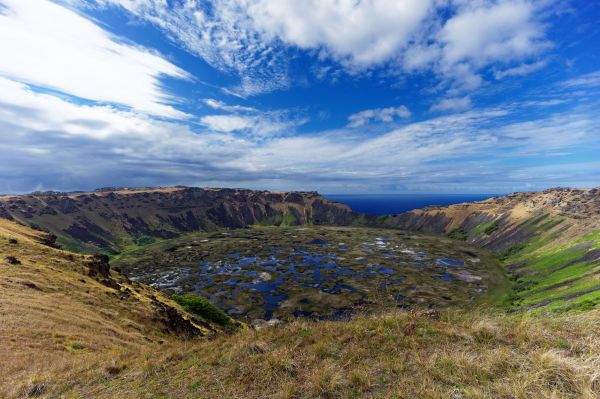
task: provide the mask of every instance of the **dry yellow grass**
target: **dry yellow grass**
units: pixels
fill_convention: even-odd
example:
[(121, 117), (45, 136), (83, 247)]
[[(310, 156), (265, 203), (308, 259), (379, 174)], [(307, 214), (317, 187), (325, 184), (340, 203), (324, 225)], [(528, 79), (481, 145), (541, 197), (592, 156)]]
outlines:
[[(313, 322), (305, 320), (257, 331), (247, 329), (235, 334), (216, 334), (209, 340), (184, 340), (163, 332), (163, 327), (154, 322), (148, 295), (162, 295), (145, 286), (136, 286), (137, 294), (123, 299), (111, 289), (86, 275), (82, 257), (35, 243), (37, 232), (0, 220), (0, 397), (131, 398), (535, 398), (600, 398), (600, 311), (549, 317), (453, 310), (439, 314), (390, 310), (380, 314), (362, 315), (349, 322)], [(8, 255), (16, 257), (22, 265), (10, 265), (3, 260)], [(18, 243), (10, 243), (8, 238), (16, 238)]]
[[(156, 301), (177, 307), (175, 303), (156, 290), (130, 281), (112, 270), (112, 280), (118, 284), (117, 289), (104, 285), (98, 280), (87, 275), (87, 257), (66, 252), (43, 245), (37, 242), (44, 239), (44, 234), (0, 218), (0, 381), (0, 398), (50, 393), (58, 383), (61, 387), (80, 386), (92, 380), (116, 373), (126, 360), (149, 354), (173, 337), (161, 321), (161, 314), (151, 302)], [(6, 257), (14, 257), (18, 262), (7, 260)]]
[(391, 311), (385, 314), (360, 317), (350, 322), (318, 322), (300, 321), (284, 326), (256, 331), (247, 330), (234, 336), (222, 336), (209, 342), (195, 344), (186, 350), (174, 345), (149, 359), (133, 362), (128, 370), (118, 377), (93, 384), (87, 391), (95, 397), (194, 398), (578, 398), (597, 398), (600, 394), (600, 342), (598, 338), (600, 315), (599, 311), (551, 319), (497, 315), (481, 315), (452, 311), (441, 315), (439, 319), (403, 311)]

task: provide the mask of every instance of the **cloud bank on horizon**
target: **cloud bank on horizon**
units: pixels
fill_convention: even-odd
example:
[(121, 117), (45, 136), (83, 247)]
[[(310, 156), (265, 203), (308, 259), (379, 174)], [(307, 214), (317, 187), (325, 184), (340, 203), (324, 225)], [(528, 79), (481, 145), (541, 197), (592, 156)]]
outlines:
[(103, 186), (189, 185), (311, 190), (327, 192), (464, 192), (497, 193), (562, 185), (587, 187), (600, 185), (600, 30), (600, 3), (583, 1), (533, 0), (291, 0), (0, 0), (0, 174), (0, 192), (87, 189)]

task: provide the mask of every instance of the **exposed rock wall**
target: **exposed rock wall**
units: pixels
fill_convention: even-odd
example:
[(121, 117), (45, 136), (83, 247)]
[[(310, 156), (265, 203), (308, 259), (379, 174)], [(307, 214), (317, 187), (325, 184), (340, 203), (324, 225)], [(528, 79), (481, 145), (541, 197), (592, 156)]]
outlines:
[(12, 196), (0, 196), (0, 217), (15, 220), (23, 224), (44, 230), (63, 238), (86, 244), (90, 247), (119, 250), (144, 236), (160, 238), (170, 238), (186, 232), (200, 231), (210, 231), (220, 228), (241, 228), (256, 224), (324, 224), (347, 225), (353, 222), (357, 216), (348, 206), (327, 200), (315, 192), (295, 192), (285, 193), (236, 189), (212, 189), (177, 187), (178, 188), (104, 190), (95, 192), (55, 193), (51, 192)]

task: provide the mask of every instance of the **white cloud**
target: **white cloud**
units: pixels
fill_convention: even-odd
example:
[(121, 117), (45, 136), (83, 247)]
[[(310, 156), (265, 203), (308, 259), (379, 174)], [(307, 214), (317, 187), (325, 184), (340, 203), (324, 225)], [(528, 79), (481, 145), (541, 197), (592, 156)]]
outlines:
[(296, 127), (307, 122), (305, 118), (293, 118), (289, 116), (287, 112), (281, 111), (260, 112), (255, 110), (249, 112), (239, 113), (240, 110), (235, 108), (235, 106), (228, 106), (223, 103), (218, 103), (218, 109), (233, 111), (235, 113), (212, 115), (206, 115), (200, 118), (200, 122), (209, 129), (214, 131), (226, 133), (239, 132), (258, 139), (281, 134), (289, 134), (293, 133)]
[[(188, 1), (168, 3), (161, 1), (139, 0), (95, 0), (101, 4), (118, 4), (136, 16), (157, 26), (172, 40), (218, 69), (239, 76), (240, 84), (232, 91), (244, 97), (289, 87), (294, 81), (288, 74), (298, 48), (315, 57), (319, 65), (312, 68), (317, 78), (322, 79), (330, 72), (336, 75), (340, 70), (327, 64), (331, 59), (343, 67), (347, 73), (356, 74), (381, 70), (385, 76), (428, 71), (435, 73), (455, 95), (475, 90), (483, 82), (481, 71), (491, 66), (504, 77), (531, 72), (543, 65), (529, 62), (550, 46), (546, 36), (546, 26), (541, 20), (542, 11), (552, 2), (528, 0), (487, 0), (473, 1), (451, 0), (373, 0), (367, 1), (345, 0), (215, 0), (203, 2)], [(522, 67), (509, 67), (518, 64)]]
[[(24, 191), (34, 189), (78, 189), (104, 185), (143, 185), (194, 184), (218, 186), (246, 186), (260, 188), (314, 188), (339, 187), (347, 184), (371, 187), (375, 184), (405, 184), (409, 187), (448, 187), (461, 184), (464, 189), (479, 190), (484, 179), (495, 187), (514, 183), (508, 175), (520, 176), (518, 170), (506, 157), (522, 158), (546, 152), (561, 153), (584, 143), (589, 150), (600, 146), (596, 128), (600, 122), (594, 111), (572, 110), (518, 123), (503, 122), (511, 113), (519, 111), (519, 107), (496, 108), (449, 115), (409, 124), (374, 137), (357, 134), (349, 129), (298, 136), (269, 135), (258, 137), (211, 131), (195, 132), (186, 124), (157, 120), (144, 113), (125, 111), (109, 106), (78, 104), (54, 95), (36, 92), (23, 84), (0, 77), (0, 131), (9, 132), (0, 143), (0, 191)], [(549, 181), (541, 172), (524, 178), (515, 178), (514, 182)], [(488, 161), (472, 161), (473, 155)], [(233, 125), (222, 125), (224, 131)], [(251, 122), (238, 122), (240, 126)]]
[(517, 76), (521, 76), (529, 74), (544, 68), (547, 64), (547, 60), (543, 60), (528, 64), (527, 63), (514, 67), (503, 70), (494, 71), (494, 77), (499, 80), (508, 77)]
[(561, 86), (568, 88), (572, 88), (595, 87), (600, 87), (600, 71), (597, 71), (582, 75), (572, 79), (562, 82)]
[(209, 115), (201, 118), (201, 122), (207, 126), (210, 129), (222, 132), (229, 132), (247, 129), (254, 126), (255, 122), (252, 118), (244, 117), (236, 115)]
[[(205, 2), (185, 1), (168, 4), (164, 1), (142, 0), (96, 0), (96, 4), (121, 6), (135, 16), (160, 28), (171, 40), (193, 54), (200, 57), (217, 70), (237, 75), (241, 81), (237, 87), (226, 89), (229, 93), (245, 97), (289, 87), (286, 59), (281, 50), (262, 40), (249, 24), (249, 18), (246, 12), (251, 0), (217, 0), (213, 2)], [(83, 7), (90, 5), (87, 3), (82, 3)]]
[(512, 0), (489, 3), (473, 2), (461, 7), (456, 15), (447, 21), (440, 33), (440, 40), (444, 47), (443, 62), (453, 65), (466, 61), (470, 62), (476, 67), (480, 67), (495, 61), (506, 62), (515, 59), (520, 59), (537, 53), (548, 46), (548, 42), (544, 38), (544, 31), (543, 26), (535, 21), (534, 16), (536, 9), (532, 2), (525, 0)]
[(258, 0), (249, 2), (248, 13), (255, 29), (271, 39), (277, 38), (287, 43), (301, 48), (310, 49), (324, 48), (336, 59), (353, 65), (366, 67), (387, 61), (397, 56), (398, 52), (407, 45), (412, 36), (419, 27), (431, 8), (433, 0), (382, 0), (370, 1), (340, 0)]
[(161, 82), (161, 77), (188, 78), (188, 74), (155, 52), (131, 45), (123, 44), (121, 39), (113, 36), (87, 19), (68, 9), (48, 1), (0, 0), (0, 75), (44, 88), (56, 90), (85, 99), (124, 105), (142, 111), (161, 116), (178, 118), (187, 117), (184, 113), (177, 110), (171, 105), (175, 100), (164, 88)]
[(537, 100), (527, 101), (523, 103), (523, 106), (542, 107), (548, 107), (563, 104), (568, 102), (568, 100), (564, 99), (549, 99), (547, 100)]
[(465, 97), (460, 97), (443, 99), (433, 105), (430, 109), (431, 112), (436, 112), (459, 111), (463, 111), (471, 107), (471, 99), (467, 96)]
[[(437, 61), (437, 67), (442, 76), (454, 83), (454, 95), (463, 92), (470, 92), (479, 87), (482, 81), (479, 71), (492, 65), (502, 66), (526, 60), (548, 48), (552, 45), (545, 37), (545, 26), (537, 20), (537, 14), (544, 3), (527, 0), (500, 0), (498, 1), (456, 2), (458, 8), (456, 14), (445, 22), (444, 26), (436, 35), (436, 41), (440, 47), (440, 57)], [(498, 74), (503, 77), (519, 75), (541, 69), (544, 65), (537, 63), (528, 67), (514, 68)]]
[(239, 105), (232, 105), (216, 99), (207, 98), (202, 100), (205, 105), (212, 109), (225, 112), (227, 114), (211, 114), (200, 117), (200, 123), (209, 129), (214, 131), (228, 133), (236, 132), (257, 138), (263, 139), (267, 137), (282, 134), (289, 135), (294, 133), (297, 127), (307, 122), (309, 120), (302, 117), (292, 116), (288, 110), (262, 111), (252, 107)]
[(364, 110), (357, 113), (353, 114), (348, 117), (349, 122), (348, 127), (353, 128), (359, 127), (367, 124), (371, 122), (391, 122), (396, 118), (408, 118), (412, 115), (410, 111), (406, 106), (400, 106), (396, 107), (392, 107)]
[(239, 105), (229, 105), (219, 100), (207, 98), (202, 100), (203, 103), (211, 108), (231, 112), (258, 112), (257, 108), (243, 106)]

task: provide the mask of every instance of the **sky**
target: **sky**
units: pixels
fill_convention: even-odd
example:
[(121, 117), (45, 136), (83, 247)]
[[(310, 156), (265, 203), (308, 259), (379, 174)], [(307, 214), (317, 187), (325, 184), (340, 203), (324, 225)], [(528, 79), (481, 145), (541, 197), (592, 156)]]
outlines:
[(326, 193), (495, 193), (539, 190), (557, 186), (600, 187), (600, 0), (85, 0), (0, 0), (0, 193), (19, 193), (40, 190), (85, 190), (110, 186), (166, 186), (237, 187), (274, 190), (315, 190)]

